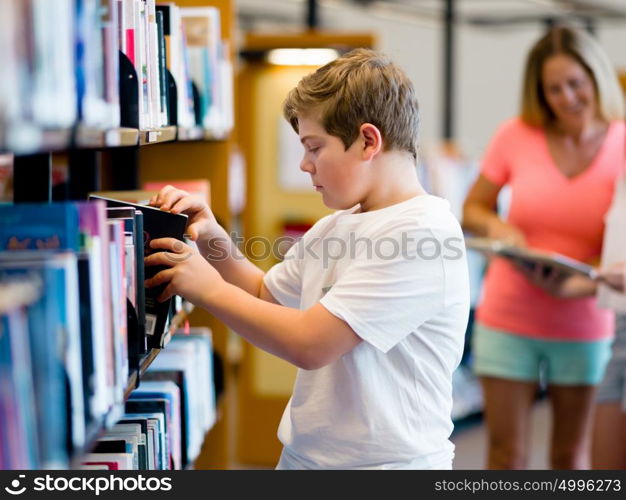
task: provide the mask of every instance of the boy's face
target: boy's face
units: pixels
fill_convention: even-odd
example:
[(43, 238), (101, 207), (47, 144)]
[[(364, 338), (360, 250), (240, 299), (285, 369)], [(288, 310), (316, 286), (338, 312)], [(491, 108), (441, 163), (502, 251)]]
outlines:
[(300, 139), (304, 147), (304, 155), (300, 165), (301, 170), (310, 174), (312, 182), (316, 190), (322, 194), (324, 204), (330, 208), (337, 209), (345, 209), (350, 208), (361, 202), (367, 196), (368, 188), (368, 169), (362, 158), (362, 141), (359, 136), (347, 151), (342, 141), (337, 137), (328, 134), (315, 116), (299, 116), (298, 121)]

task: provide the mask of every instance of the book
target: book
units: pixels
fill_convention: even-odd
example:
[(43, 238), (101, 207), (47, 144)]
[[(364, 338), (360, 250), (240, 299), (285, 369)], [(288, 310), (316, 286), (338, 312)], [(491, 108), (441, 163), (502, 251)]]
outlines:
[(116, 425), (125, 424), (139, 424), (139, 440), (138, 444), (139, 466), (140, 470), (148, 470), (147, 455), (147, 447), (148, 425), (148, 418), (134, 418), (128, 415), (124, 415), (117, 423)]
[(110, 470), (133, 470), (133, 458), (131, 453), (87, 453), (82, 459), (81, 464), (91, 465), (98, 464), (107, 464)]
[(174, 125), (168, 116), (168, 105), (169, 99), (168, 92), (166, 68), (166, 49), (164, 33), (164, 29), (163, 12), (157, 10), (155, 14), (156, 18), (157, 32), (157, 42), (158, 62), (157, 66), (159, 79), (160, 105), (161, 121), (162, 125)]
[(154, 411), (153, 402), (137, 400), (134, 401), (130, 400), (125, 405), (126, 414), (124, 416), (125, 420), (130, 418), (137, 419), (147, 419), (147, 428), (148, 430), (146, 438), (147, 461), (149, 470), (165, 470), (162, 460), (161, 444), (166, 435), (165, 420), (165, 414), (161, 411)]
[[(40, 274), (45, 286), (44, 293), (54, 295), (58, 301), (56, 306), (60, 315), (58, 319), (63, 331), (62, 338), (62, 349), (59, 355), (63, 363), (68, 392), (68, 405), (70, 424), (70, 439), (74, 449), (80, 449), (85, 443), (85, 423), (83, 373), (79, 308), (79, 293), (77, 255), (69, 251), (60, 253), (4, 252), (0, 253), (0, 268), (7, 273), (11, 270), (15, 273), (20, 273), (27, 270), (40, 270), (45, 267), (56, 270), (54, 273), (48, 273), (44, 276)], [(28, 362), (20, 362), (18, 366), (31, 366), (30, 357)], [(33, 335), (41, 334), (41, 332), (33, 332)]]
[(175, 383), (180, 390), (181, 444), (181, 459), (183, 468), (194, 462), (200, 452), (205, 434), (214, 425), (216, 418), (211, 349), (211, 338), (208, 329), (197, 329), (198, 334), (186, 335), (175, 335), (167, 349), (161, 352), (153, 362), (143, 376), (142, 381), (169, 380)]
[(108, 207), (107, 212), (108, 219), (119, 219), (124, 221), (124, 237), (125, 241), (124, 250), (126, 284), (127, 302), (127, 310), (128, 358), (131, 371), (138, 369), (139, 355), (145, 352), (145, 311), (143, 307), (144, 297), (144, 287), (138, 285), (143, 283), (143, 265), (137, 265), (143, 262), (143, 227), (141, 227), (141, 234), (139, 234), (139, 225), (138, 216), (143, 217), (141, 212), (131, 207)]
[(22, 307), (34, 299), (39, 291), (33, 291), (31, 297), (24, 296), (19, 298), (20, 291), (16, 289), (17, 281), (10, 282), (0, 276), (0, 293), (4, 291), (12, 294), (15, 307), (11, 307), (7, 296), (3, 297), (4, 304), (0, 303), (0, 415), (1, 421), (0, 432), (3, 461), (3, 468), (20, 469), (29, 469), (36, 468), (39, 462), (36, 430), (36, 411), (31, 372), (21, 368), (30, 364), (30, 350), (27, 320)]
[(171, 470), (170, 453), (170, 444), (171, 423), (170, 416), (172, 413), (170, 401), (165, 398), (151, 398), (145, 393), (141, 393), (133, 391), (130, 396), (125, 405), (126, 412), (139, 411), (157, 413), (162, 417), (160, 430), (157, 437), (159, 441), (158, 447), (159, 449), (159, 456), (158, 460), (161, 470)]
[(221, 135), (222, 131), (221, 115), (219, 105), (219, 87), (220, 83), (219, 70), (219, 49), (221, 38), (220, 11), (214, 7), (185, 7), (180, 9), (184, 33), (187, 44), (187, 55), (189, 63), (189, 70), (193, 83), (197, 86), (199, 94), (199, 106), (200, 124), (204, 129), (217, 135)]
[(506, 243), (501, 240), (481, 237), (469, 237), (465, 239), (466, 247), (480, 252), (487, 255), (493, 255), (505, 258), (513, 262), (532, 269), (536, 266), (540, 265), (546, 268), (555, 270), (568, 275), (581, 275), (591, 279), (597, 279), (597, 273), (594, 267), (582, 262), (556, 252), (550, 252), (534, 249), (524, 248)]
[[(135, 204), (130, 202), (107, 198), (92, 194), (89, 199), (103, 199), (109, 207), (133, 207), (143, 213), (144, 233), (144, 252), (146, 256), (160, 250), (151, 249), (150, 244), (152, 239), (171, 237), (183, 241), (187, 222), (187, 215), (169, 213), (150, 206)], [(165, 288), (166, 284), (160, 286), (145, 289), (146, 333), (148, 340), (148, 348), (163, 348), (169, 342), (170, 334), (168, 330), (169, 324), (169, 316), (172, 298), (160, 303), (157, 299)], [(162, 266), (150, 266), (144, 268), (145, 279), (151, 278), (166, 267)]]
[[(62, 301), (58, 294), (63, 291), (64, 272), (59, 268), (54, 255), (46, 255), (41, 252), (23, 252), (30, 257), (18, 260), (8, 253), (0, 253), (0, 283), (10, 280), (24, 281), (28, 279), (37, 279), (42, 285), (40, 297), (26, 309), (27, 332), (13, 332), (21, 336), (27, 337), (30, 347), (30, 357), (28, 365), (32, 367), (31, 371), (33, 387), (36, 432), (38, 440), (39, 454), (39, 462), (35, 467), (50, 468), (66, 468), (68, 461), (67, 445), (68, 429), (67, 396), (65, 370), (63, 362), (65, 352), (63, 348), (65, 339), (63, 334), (65, 326), (62, 321), (60, 307)], [(0, 415), (1, 422), (4, 417)]]
[(182, 421), (181, 416), (180, 389), (173, 381), (146, 381), (142, 380), (140, 387), (134, 390), (129, 397), (132, 399), (167, 399), (169, 402), (169, 419), (170, 423), (168, 437), (168, 448), (170, 453), (169, 462), (173, 469), (181, 469), (181, 427)]

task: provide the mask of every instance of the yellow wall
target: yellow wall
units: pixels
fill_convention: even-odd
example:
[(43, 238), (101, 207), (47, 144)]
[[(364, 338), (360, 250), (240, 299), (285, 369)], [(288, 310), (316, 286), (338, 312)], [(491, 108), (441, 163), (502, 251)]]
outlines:
[[(237, 116), (241, 147), (246, 159), (248, 176), (248, 204), (244, 215), (245, 234), (247, 238), (262, 236), (272, 241), (281, 236), (283, 224), (287, 219), (314, 222), (330, 212), (322, 203), (320, 195), (311, 189), (307, 191), (289, 192), (279, 186), (278, 177), (279, 152), (278, 147), (279, 136), (278, 132), (279, 122), (282, 118), (282, 103), (287, 94), (303, 76), (311, 71), (312, 67), (278, 67), (256, 64), (245, 67), (239, 77), (240, 110)], [(239, 396), (238, 459), (244, 463), (276, 464), (280, 450), (280, 444), (275, 436), (280, 417), (290, 395), (297, 370), (291, 365), (246, 343), (242, 359)], [(266, 271), (278, 261), (269, 256), (263, 260), (254, 262)], [(294, 164), (291, 168), (298, 169), (300, 164)]]

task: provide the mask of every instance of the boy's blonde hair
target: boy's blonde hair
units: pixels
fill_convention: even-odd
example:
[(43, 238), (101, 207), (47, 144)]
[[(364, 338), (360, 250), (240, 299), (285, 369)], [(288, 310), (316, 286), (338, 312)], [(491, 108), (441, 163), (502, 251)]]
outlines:
[(601, 47), (592, 37), (581, 30), (565, 26), (559, 26), (551, 29), (535, 44), (527, 58), (524, 78), (521, 111), (522, 120), (532, 126), (544, 126), (556, 118), (548, 104), (543, 91), (542, 82), (542, 70), (545, 63), (550, 57), (561, 54), (569, 56), (579, 63), (590, 75), (594, 83), (600, 116), (607, 121), (622, 119), (624, 115), (624, 101), (623, 96), (616, 73), (607, 55)]
[(405, 73), (385, 56), (368, 49), (355, 49), (301, 79), (297, 86), (291, 90), (283, 105), (283, 114), (298, 133), (298, 117), (313, 114), (319, 118), (326, 132), (341, 139), (347, 150), (358, 137), (360, 126), (365, 123), (370, 123), (376, 126), (382, 134), (385, 151), (392, 150), (408, 151), (417, 160), (417, 139), (419, 119), (418, 106), (413, 85)]

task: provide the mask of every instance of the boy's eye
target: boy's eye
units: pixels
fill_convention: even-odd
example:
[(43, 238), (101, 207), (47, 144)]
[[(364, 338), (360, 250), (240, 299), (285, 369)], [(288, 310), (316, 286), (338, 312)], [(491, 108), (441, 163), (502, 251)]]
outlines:
[(319, 150), (319, 146), (314, 146), (316, 147), (311, 147), (307, 148), (307, 151), (310, 152), (314, 153), (315, 152)]

